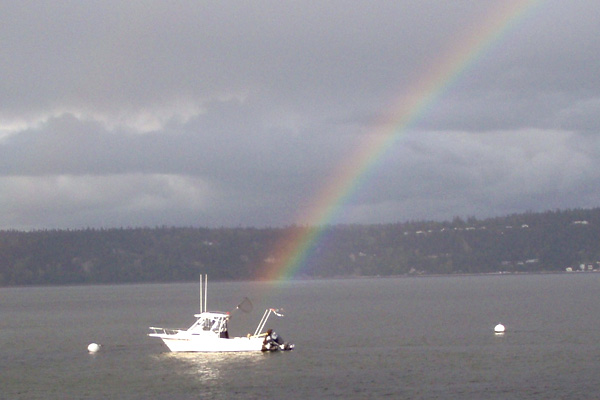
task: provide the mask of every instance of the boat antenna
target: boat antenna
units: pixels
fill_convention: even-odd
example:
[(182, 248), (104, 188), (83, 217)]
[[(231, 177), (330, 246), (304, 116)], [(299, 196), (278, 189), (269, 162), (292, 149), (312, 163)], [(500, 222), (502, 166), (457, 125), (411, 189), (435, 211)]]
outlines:
[(206, 312), (207, 310), (207, 285), (208, 277), (206, 273), (204, 276), (200, 274), (200, 313)]
[(200, 313), (206, 312), (207, 310), (207, 285), (208, 277), (206, 273), (204, 276), (200, 274)]
[(205, 282), (204, 297), (205, 295), (204, 302), (204, 312), (208, 311), (207, 310), (207, 287), (208, 277), (206, 273), (205, 276)]

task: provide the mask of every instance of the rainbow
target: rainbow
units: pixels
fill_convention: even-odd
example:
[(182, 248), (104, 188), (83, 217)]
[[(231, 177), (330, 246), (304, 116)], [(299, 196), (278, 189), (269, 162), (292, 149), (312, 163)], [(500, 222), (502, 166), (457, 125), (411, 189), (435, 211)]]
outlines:
[(542, 2), (542, 0), (513, 0), (500, 3), (477, 27), (470, 29), (467, 33), (445, 56), (433, 63), (434, 67), (422, 76), (392, 107), (388, 120), (380, 123), (372, 134), (365, 135), (364, 142), (357, 146), (357, 153), (347, 158), (347, 162), (337, 168), (323, 187), (312, 206), (306, 209), (298, 219), (305, 222), (307, 226), (290, 229), (290, 233), (277, 244), (274, 252), (259, 277), (265, 280), (283, 280), (291, 278), (306, 265), (311, 253), (327, 232), (327, 225), (336, 219), (342, 207), (354, 195), (385, 156), (389, 148), (398, 142), (410, 128), (415, 126), (440, 99), (480, 60), (512, 30)]

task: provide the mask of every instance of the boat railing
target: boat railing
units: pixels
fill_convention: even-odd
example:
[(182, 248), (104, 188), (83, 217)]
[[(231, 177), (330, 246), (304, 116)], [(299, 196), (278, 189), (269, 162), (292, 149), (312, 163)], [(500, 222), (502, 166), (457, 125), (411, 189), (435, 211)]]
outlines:
[(274, 310), (271, 307), (270, 309), (266, 309), (255, 331), (253, 336), (261, 336), (258, 334), (260, 334), (264, 327), (269, 317)]
[(174, 329), (158, 327), (150, 327), (148, 328), (154, 332), (151, 333), (156, 334), (169, 335), (173, 335), (178, 333), (182, 330), (178, 329)]

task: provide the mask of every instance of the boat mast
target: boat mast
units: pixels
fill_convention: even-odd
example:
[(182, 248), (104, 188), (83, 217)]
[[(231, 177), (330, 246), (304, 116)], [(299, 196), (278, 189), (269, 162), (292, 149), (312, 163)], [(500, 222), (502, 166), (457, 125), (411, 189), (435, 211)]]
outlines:
[(207, 287), (208, 277), (206, 273), (205, 276), (205, 280), (204, 297), (205, 295), (204, 302), (204, 312), (208, 311), (207, 310)]
[(207, 310), (207, 284), (208, 278), (206, 273), (204, 276), (200, 274), (200, 313), (206, 312)]

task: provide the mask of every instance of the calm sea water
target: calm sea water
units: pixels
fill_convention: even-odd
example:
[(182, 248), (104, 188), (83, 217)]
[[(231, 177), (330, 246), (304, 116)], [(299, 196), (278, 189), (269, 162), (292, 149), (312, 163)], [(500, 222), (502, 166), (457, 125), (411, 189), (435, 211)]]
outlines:
[[(159, 340), (147, 337), (148, 326), (188, 327), (198, 307), (198, 284), (127, 285), (82, 287), (0, 288), (0, 399), (251, 399), (366, 398), (443, 399), (595, 399), (600, 391), (600, 381), (597, 377), (600, 360), (600, 274), (585, 274), (474, 276), (285, 282), (280, 284), (209, 282), (209, 309), (232, 310), (247, 295), (255, 304), (251, 315), (234, 313), (231, 329), (235, 335), (253, 332), (265, 306), (284, 307), (287, 316), (270, 320), (268, 325), (297, 346), (293, 352), (262, 354), (170, 354)], [(86, 346), (92, 342), (104, 344), (100, 353), (89, 355)], [(508, 329), (505, 335), (495, 335), (492, 328), (501, 321)]]

